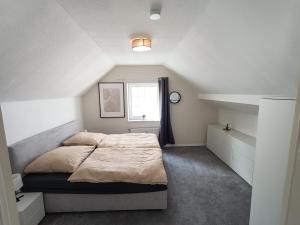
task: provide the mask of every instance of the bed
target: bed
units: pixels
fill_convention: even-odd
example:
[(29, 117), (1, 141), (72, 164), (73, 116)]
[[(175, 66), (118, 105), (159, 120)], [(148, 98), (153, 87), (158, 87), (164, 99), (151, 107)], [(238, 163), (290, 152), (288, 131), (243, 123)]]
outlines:
[(43, 174), (30, 174), (26, 175), (23, 179), (24, 188), (23, 189), (24, 192), (41, 192), (45, 193), (84, 194), (117, 194), (140, 193), (144, 193), (162, 191), (167, 190), (167, 186), (162, 184), (151, 185), (134, 183), (117, 182), (101, 183), (96, 183), (82, 182), (72, 183), (67, 180), (72, 175), (69, 173), (49, 173)]
[[(115, 157), (121, 154), (126, 158), (126, 153), (129, 158), (135, 155), (146, 154), (139, 159), (151, 156), (146, 151), (153, 151), (159, 154), (157, 141), (153, 143), (153, 138), (147, 139), (148, 135), (140, 134), (124, 134), (118, 137), (115, 135), (110, 136), (80, 165), (80, 173), (57, 173), (29, 174), (23, 177), (24, 186), (23, 191), (28, 192), (43, 192), (46, 212), (71, 212), (94, 211), (121, 210), (160, 209), (167, 209), (167, 184), (162, 175), (166, 171), (151, 171), (157, 174), (152, 182), (141, 173), (135, 173), (133, 177), (138, 179), (128, 179), (126, 166), (133, 169), (135, 165), (127, 162), (118, 161), (116, 165), (123, 165), (123, 167), (108, 163), (102, 168), (108, 168), (112, 165), (112, 169), (99, 173), (98, 169), (87, 172), (94, 175), (85, 181), (85, 176), (80, 176), (86, 173), (86, 163), (100, 159), (100, 165), (123, 157)], [(69, 123), (34, 136), (8, 147), (9, 151), (13, 173), (23, 173), (25, 167), (36, 158), (54, 148), (58, 147), (67, 138), (81, 130), (80, 124), (75, 121)], [(156, 159), (151, 159), (149, 166), (145, 166), (145, 171), (151, 170), (153, 164), (161, 163)], [(121, 172), (121, 176), (115, 178), (115, 180), (108, 180), (115, 175), (110, 172), (115, 171)], [(74, 174), (77, 176), (70, 181)], [(140, 146), (133, 145), (140, 142)], [(110, 154), (104, 154), (105, 151), (110, 152)]]

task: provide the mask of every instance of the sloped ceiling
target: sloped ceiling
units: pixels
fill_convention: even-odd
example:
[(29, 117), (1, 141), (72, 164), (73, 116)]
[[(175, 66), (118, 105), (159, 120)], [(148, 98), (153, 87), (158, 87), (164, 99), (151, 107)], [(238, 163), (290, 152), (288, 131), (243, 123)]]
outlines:
[(23, 0), (0, 0), (0, 102), (33, 99), (43, 99), (76, 96), (93, 83), (103, 74), (113, 67), (111, 59), (105, 55), (98, 46), (70, 17), (55, 1)]
[[(89, 0), (85, 1), (79, 0), (57, 0), (62, 6), (71, 16), (96, 42), (106, 54), (110, 56), (115, 64), (161, 64), (165, 62), (169, 55), (192, 27), (199, 11), (204, 8), (206, 1), (196, 0), (166, 0), (160, 1), (162, 5), (161, 20), (157, 21), (152, 21), (149, 19), (151, 6), (153, 1), (147, 0)], [(137, 53), (132, 51), (130, 42), (131, 35), (140, 34), (152, 37), (153, 44), (152, 51), (145, 53)]]
[[(133, 65), (140, 64), (163, 64), (178, 73), (198, 87), (199, 92), (214, 93), (265, 94), (296, 95), (297, 77), (300, 73), (300, 40), (299, 0), (229, 0), (225, 1), (215, 0), (162, 0), (158, 1), (144, 0), (49, 0), (45, 1), (35, 0), (0, 0), (0, 102), (8, 101), (78, 96), (100, 78), (115, 65), (122, 64)], [(133, 53), (130, 47), (130, 38), (133, 33), (142, 33), (151, 36), (153, 40), (152, 52), (142, 53)], [(148, 19), (150, 8), (153, 3), (160, 3), (162, 7), (161, 20), (155, 22)]]
[(297, 79), (300, 74), (300, 32), (299, 1), (289, 0), (230, 0), (226, 1), (210, 1), (203, 13), (198, 16), (194, 25), (166, 62), (166, 65), (172, 68), (198, 86), (202, 92), (211, 93), (244, 94), (270, 94), (289, 95), (296, 96)]

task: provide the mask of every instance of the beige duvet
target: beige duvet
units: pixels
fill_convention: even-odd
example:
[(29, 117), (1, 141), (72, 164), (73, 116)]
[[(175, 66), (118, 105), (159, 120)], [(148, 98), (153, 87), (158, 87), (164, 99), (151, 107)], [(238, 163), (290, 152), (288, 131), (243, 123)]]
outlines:
[(122, 134), (114, 134), (106, 135), (98, 145), (98, 147), (103, 148), (108, 148), (112, 147), (117, 148), (160, 148), (157, 138), (158, 137), (154, 134), (146, 133), (126, 133)]
[(162, 159), (162, 152), (160, 148), (97, 148), (80, 166), (69, 178), (69, 182), (89, 182), (93, 183), (108, 182), (122, 182), (146, 184), (167, 184), (167, 178)]

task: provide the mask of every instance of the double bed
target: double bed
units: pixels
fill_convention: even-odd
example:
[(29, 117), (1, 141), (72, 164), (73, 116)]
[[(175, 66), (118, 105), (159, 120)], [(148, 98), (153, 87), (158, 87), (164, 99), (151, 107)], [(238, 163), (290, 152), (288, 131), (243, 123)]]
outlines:
[(47, 212), (67, 212), (121, 210), (158, 209), (167, 209), (167, 179), (162, 158), (162, 153), (155, 135), (151, 134), (118, 134), (106, 135), (84, 159), (76, 169), (71, 172), (50, 170), (50, 172), (40, 173), (30, 172), (24, 173), (36, 159), (42, 158), (41, 156), (51, 153), (51, 150), (58, 147), (67, 139), (80, 131), (80, 125), (75, 121), (29, 138), (9, 147), (10, 158), (13, 172), (18, 172), (24, 174), (23, 181), (24, 185), (22, 192), (43, 192), (44, 198), (45, 208)]

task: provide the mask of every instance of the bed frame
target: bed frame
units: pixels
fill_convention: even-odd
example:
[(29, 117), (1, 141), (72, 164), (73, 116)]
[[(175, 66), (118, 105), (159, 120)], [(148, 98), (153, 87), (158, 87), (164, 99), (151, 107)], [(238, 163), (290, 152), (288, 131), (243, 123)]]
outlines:
[[(46, 212), (73, 212), (96, 211), (121, 210), (135, 210), (158, 209), (167, 209), (167, 190), (162, 191), (142, 193), (118, 194), (65, 194), (43, 193)], [(61, 145), (62, 142), (67, 138), (82, 130), (81, 122), (73, 121), (68, 123), (33, 136), (19, 142), (8, 147), (12, 169), (13, 173), (19, 173), (23, 174), (24, 168), (33, 160), (40, 155), (48, 151)]]

